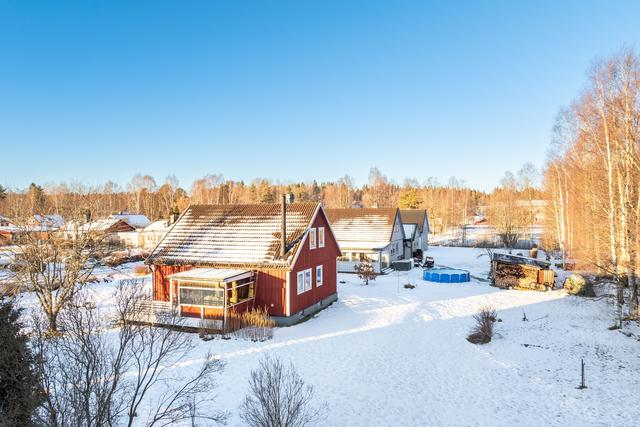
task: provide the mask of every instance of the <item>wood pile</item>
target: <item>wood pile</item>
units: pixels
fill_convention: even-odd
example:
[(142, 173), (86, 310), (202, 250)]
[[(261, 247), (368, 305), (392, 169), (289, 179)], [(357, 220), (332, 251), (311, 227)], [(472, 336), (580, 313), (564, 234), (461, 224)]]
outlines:
[(518, 264), (506, 263), (498, 261), (493, 261), (493, 274), (495, 286), (505, 289), (511, 288), (522, 289), (545, 290), (545, 285), (538, 282), (540, 267), (524, 264)]

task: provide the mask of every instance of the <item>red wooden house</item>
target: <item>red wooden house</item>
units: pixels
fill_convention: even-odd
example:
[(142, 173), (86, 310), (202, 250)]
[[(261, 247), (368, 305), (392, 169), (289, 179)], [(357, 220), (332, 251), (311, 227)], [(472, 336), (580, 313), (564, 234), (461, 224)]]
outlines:
[(265, 307), (279, 326), (293, 324), (327, 306), (337, 299), (337, 282), (336, 261), (340, 251), (321, 204), (317, 203), (285, 204), (284, 198), (282, 204), (230, 205), (192, 205), (184, 212), (147, 260), (153, 271), (153, 302), (179, 308), (181, 316), (216, 320), (224, 322), (231, 310), (237, 313), (256, 307)]

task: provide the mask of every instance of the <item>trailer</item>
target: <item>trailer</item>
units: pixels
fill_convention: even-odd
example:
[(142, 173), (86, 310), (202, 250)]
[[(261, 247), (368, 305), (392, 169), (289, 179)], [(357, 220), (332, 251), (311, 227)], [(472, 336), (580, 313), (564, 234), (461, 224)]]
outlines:
[(493, 285), (502, 289), (516, 289), (546, 291), (554, 288), (555, 284), (555, 274), (548, 262), (532, 258), (501, 253), (494, 253), (491, 262), (491, 279)]

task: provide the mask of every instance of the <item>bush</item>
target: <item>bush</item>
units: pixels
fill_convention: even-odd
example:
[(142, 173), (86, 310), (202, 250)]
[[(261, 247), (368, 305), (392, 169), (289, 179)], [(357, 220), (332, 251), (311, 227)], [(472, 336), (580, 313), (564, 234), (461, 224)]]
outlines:
[(493, 334), (493, 325), (497, 320), (497, 312), (491, 307), (482, 307), (479, 312), (472, 317), (476, 320), (476, 324), (466, 339), (473, 344), (485, 344), (491, 341)]
[(249, 383), (249, 391), (240, 408), (240, 417), (248, 426), (263, 427), (302, 427), (322, 420), (326, 409), (324, 404), (314, 405), (314, 391), (312, 386), (306, 385), (292, 364), (286, 365), (278, 359), (267, 358), (261, 360), (258, 369), (251, 372)]
[(591, 283), (587, 279), (580, 275), (576, 273), (572, 273), (565, 281), (563, 285), (564, 289), (571, 295), (588, 296), (595, 296)]
[(149, 274), (149, 270), (148, 266), (144, 265), (137, 265), (133, 268), (133, 272), (135, 275), (142, 276)]

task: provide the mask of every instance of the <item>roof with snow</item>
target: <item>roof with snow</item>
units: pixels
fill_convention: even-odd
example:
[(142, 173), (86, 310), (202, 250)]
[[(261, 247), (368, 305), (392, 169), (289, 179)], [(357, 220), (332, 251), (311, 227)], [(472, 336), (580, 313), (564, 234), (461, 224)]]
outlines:
[(287, 252), (284, 259), (280, 258), (281, 208), (280, 204), (226, 205), (193, 205), (188, 208), (154, 250), (146, 262), (154, 264), (172, 264), (222, 266), (288, 268), (291, 264), (317, 212), (321, 207), (319, 203), (296, 203), (287, 205), (286, 224), (286, 240)]
[(144, 231), (168, 231), (171, 226), (168, 222), (167, 220), (157, 220), (159, 221), (154, 221), (144, 228)]
[(109, 217), (112, 219), (119, 219), (124, 221), (128, 224), (134, 228), (139, 229), (143, 228), (149, 225), (151, 222), (146, 216), (141, 214), (136, 214), (120, 213), (118, 214), (113, 214)]
[(50, 229), (58, 229), (63, 227), (65, 223), (64, 219), (61, 215), (57, 214), (42, 215), (36, 214), (33, 218), (35, 224), (36, 224), (43, 228)]
[(382, 249), (390, 243), (397, 214), (398, 208), (349, 208), (345, 209), (326, 209), (326, 213), (331, 225), (332, 230), (341, 249)]
[(196, 268), (190, 270), (172, 274), (168, 276), (169, 278), (185, 280), (189, 280), (218, 281), (223, 282), (243, 279), (241, 278), (249, 277), (253, 274), (251, 270), (232, 269), (210, 268)]
[[(109, 217), (110, 218), (99, 219), (84, 223), (80, 223), (76, 221), (70, 221), (66, 224), (65, 229), (68, 232), (78, 231), (83, 232), (106, 232), (129, 231), (134, 231), (132, 226), (122, 219), (116, 219)], [(126, 227), (126, 230), (123, 228)]]
[(403, 224), (416, 224), (421, 234), (424, 230), (425, 219), (428, 225), (428, 215), (426, 209), (401, 209), (400, 212)]

